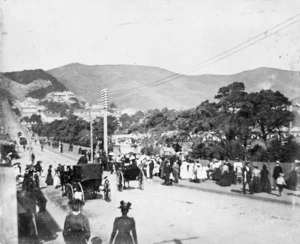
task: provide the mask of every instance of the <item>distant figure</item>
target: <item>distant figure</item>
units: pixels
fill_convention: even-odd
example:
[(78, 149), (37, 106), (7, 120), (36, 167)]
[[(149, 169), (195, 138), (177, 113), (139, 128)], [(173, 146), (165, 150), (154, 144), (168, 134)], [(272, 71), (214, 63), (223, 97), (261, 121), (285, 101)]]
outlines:
[(245, 166), (242, 171), (243, 181), (243, 193), (246, 194), (246, 186), (248, 183), (249, 190), (251, 195), (252, 194), (253, 194), (252, 184), (251, 179), (252, 181), (252, 172), (250, 167), (250, 163), (248, 162), (246, 162)]
[(261, 186), (262, 192), (271, 193), (271, 186), (269, 178), (269, 170), (268, 172), (267, 167), (264, 163), (262, 170), (261, 171)]
[(53, 180), (54, 182), (52, 175), (52, 165), (50, 165), (48, 169), (48, 172), (45, 183), (48, 185), (53, 185)]
[(281, 197), (281, 194), (283, 190), (284, 185), (286, 185), (284, 178), (283, 179), (284, 174), (282, 173), (281, 172), (276, 180), (277, 186), (279, 191), (279, 195), (277, 196)]
[(279, 177), (280, 173), (284, 172), (283, 171), (281, 166), (280, 165), (280, 161), (276, 161), (276, 166), (274, 168), (272, 178), (273, 176), (273, 186), (274, 190), (276, 190), (277, 178)]
[(66, 244), (87, 244), (90, 237), (91, 232), (90, 231), (90, 226), (88, 218), (83, 214), (82, 213), (82, 207), (85, 203), (78, 199), (73, 199), (69, 202), (69, 206), (71, 207), (72, 212), (68, 215), (66, 217), (64, 225), (63, 234), (64, 239)]
[(33, 165), (35, 161), (35, 155), (32, 151), (31, 155), (31, 159)]
[[(109, 244), (138, 244), (134, 218), (131, 218), (127, 216), (128, 212), (132, 203), (128, 202), (121, 201), (120, 204), (120, 208), (123, 216), (115, 218), (113, 229), (110, 240)], [(113, 241), (115, 237), (115, 241), (113, 243)], [(129, 233), (131, 232), (132, 234)]]
[(61, 141), (60, 146), (60, 153), (63, 153), (63, 143)]
[(88, 162), (88, 155), (87, 157), (86, 153), (80, 157), (77, 163), (78, 164), (87, 164)]

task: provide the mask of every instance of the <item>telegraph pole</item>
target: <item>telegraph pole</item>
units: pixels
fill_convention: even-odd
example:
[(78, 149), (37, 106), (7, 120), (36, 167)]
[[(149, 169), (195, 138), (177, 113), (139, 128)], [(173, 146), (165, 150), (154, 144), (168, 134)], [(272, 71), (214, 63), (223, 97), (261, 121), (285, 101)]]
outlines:
[(93, 163), (93, 119), (91, 113), (91, 107), (90, 109), (90, 144), (91, 150), (90, 148), (91, 152), (91, 163)]
[(103, 142), (104, 150), (107, 157), (108, 155), (108, 143), (107, 126), (107, 117), (108, 99), (108, 89), (106, 88), (101, 90), (101, 104), (104, 110), (103, 121), (104, 119), (104, 135)]

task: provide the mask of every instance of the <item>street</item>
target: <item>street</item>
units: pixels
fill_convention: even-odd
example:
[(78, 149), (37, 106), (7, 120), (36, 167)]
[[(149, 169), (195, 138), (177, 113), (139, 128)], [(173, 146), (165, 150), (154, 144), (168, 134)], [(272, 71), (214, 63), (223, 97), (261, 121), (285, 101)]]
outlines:
[[(184, 244), (201, 243), (298, 243), (300, 236), (299, 230), (300, 222), (300, 209), (282, 204), (273, 203), (244, 198), (206, 192), (173, 186), (165, 186), (155, 181), (146, 180), (144, 190), (138, 189), (138, 182), (130, 182), (130, 188), (121, 192), (117, 191), (115, 182), (116, 176), (105, 171), (104, 175), (108, 175), (112, 188), (112, 202), (107, 202), (99, 195), (99, 199), (87, 200), (83, 211), (89, 218), (92, 233), (91, 237), (99, 236), (103, 239), (104, 243), (108, 243), (113, 226), (114, 219), (121, 215), (119, 204), (121, 200), (130, 201), (133, 207), (129, 212), (129, 216), (135, 219), (139, 244), (166, 243)], [(69, 210), (67, 206), (68, 199), (61, 196), (61, 190), (54, 187), (45, 185), (45, 177), (40, 178), (42, 190), (48, 200), (47, 210), (62, 230), (64, 221)], [(73, 155), (69, 153), (60, 153), (56, 150), (50, 149), (46, 146), (42, 152), (40, 147), (33, 144), (33, 151), (37, 160), (41, 160), (45, 176), (50, 163), (55, 168), (59, 164), (74, 165), (80, 156), (75, 151)], [(16, 136), (20, 128), (12, 116), (6, 114), (9, 133)], [(19, 150), (20, 159), (14, 162), (21, 162), (22, 170), (29, 161), (28, 151)], [(44, 243), (63, 243), (62, 232), (57, 232), (57, 238)]]

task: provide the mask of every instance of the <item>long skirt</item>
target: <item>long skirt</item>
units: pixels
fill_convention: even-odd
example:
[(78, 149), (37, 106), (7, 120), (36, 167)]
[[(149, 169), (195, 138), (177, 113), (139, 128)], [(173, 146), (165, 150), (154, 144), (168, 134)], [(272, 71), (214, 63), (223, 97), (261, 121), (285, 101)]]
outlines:
[(52, 175), (50, 174), (48, 174), (45, 182), (47, 185), (53, 185), (53, 180), (54, 182)]
[(264, 178), (261, 178), (261, 188), (262, 192), (272, 193), (271, 192), (271, 186), (270, 181), (268, 177)]
[(253, 186), (253, 192), (256, 193), (260, 193), (261, 191), (261, 182), (259, 177), (258, 176), (254, 176), (253, 179), (252, 188)]

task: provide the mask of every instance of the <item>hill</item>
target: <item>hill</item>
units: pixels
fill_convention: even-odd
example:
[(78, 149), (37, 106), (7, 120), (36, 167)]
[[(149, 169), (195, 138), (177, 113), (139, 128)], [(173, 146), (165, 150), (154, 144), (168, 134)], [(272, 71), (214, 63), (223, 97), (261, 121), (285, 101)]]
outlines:
[(27, 96), (40, 99), (45, 97), (49, 93), (53, 91), (63, 91), (67, 88), (62, 84), (54, 77), (43, 70), (39, 69), (34, 70), (27, 70), (15, 72), (9, 72), (0, 74), (0, 81), (1, 79), (0, 88), (4, 89), (10, 92), (14, 98), (21, 99)]
[(194, 107), (207, 99), (211, 101), (217, 93), (219, 88), (227, 85), (235, 81), (244, 82), (247, 92), (254, 92), (263, 89), (267, 89), (278, 90), (290, 99), (292, 99), (300, 95), (300, 72), (296, 72), (269, 68), (260, 68), (253, 70), (246, 71), (232, 75), (204, 75), (190, 76), (177, 74), (166, 70), (155, 67), (124, 65), (86, 65), (75, 63), (46, 71), (55, 77), (70, 90), (83, 97), (92, 104), (99, 102), (101, 89), (108, 88), (110, 101), (114, 102), (121, 108), (134, 108), (138, 110), (144, 110), (154, 108), (161, 108), (165, 107), (179, 109), (184, 109)]

